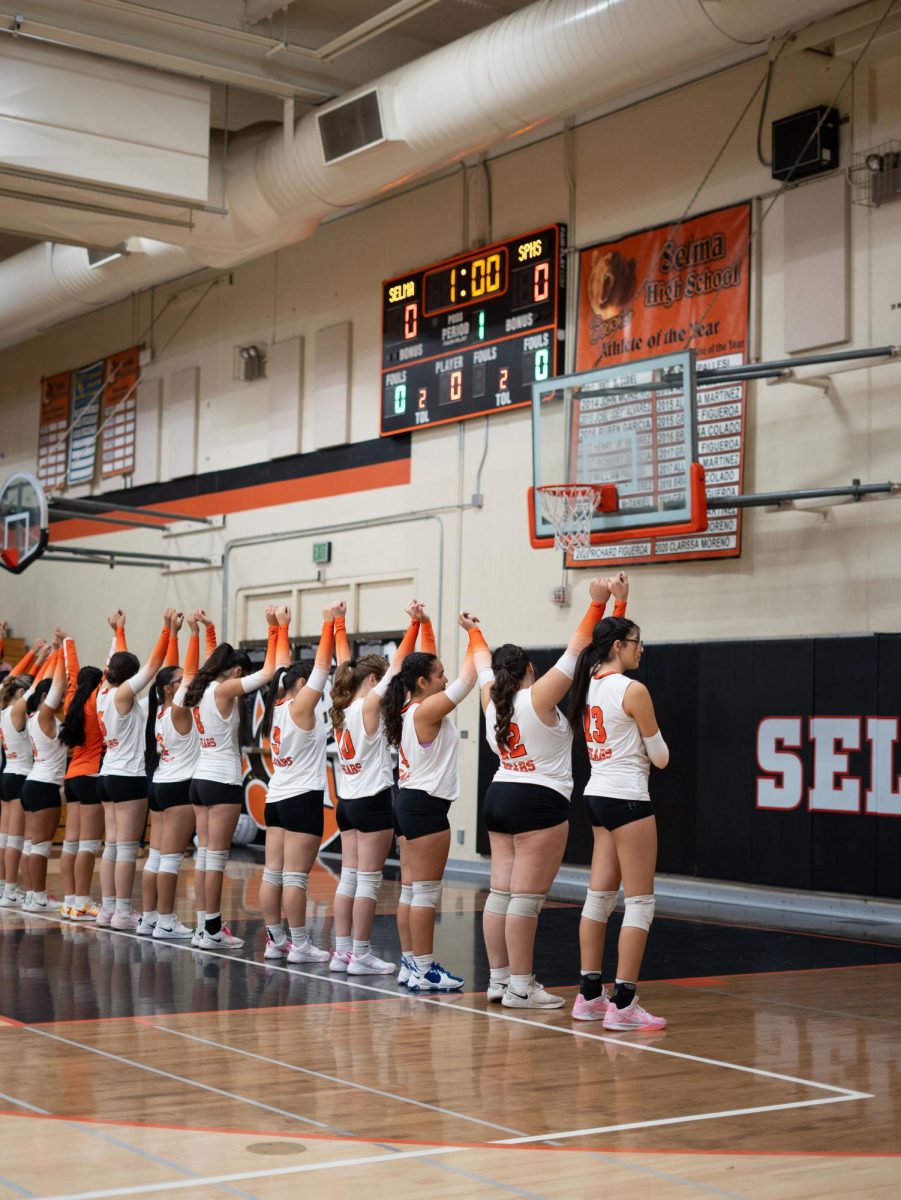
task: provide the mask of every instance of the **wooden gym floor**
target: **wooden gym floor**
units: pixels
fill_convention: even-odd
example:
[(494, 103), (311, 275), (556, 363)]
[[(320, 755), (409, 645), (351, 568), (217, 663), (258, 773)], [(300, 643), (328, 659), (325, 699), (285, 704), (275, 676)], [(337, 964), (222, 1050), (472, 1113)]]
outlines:
[[(250, 860), (230, 862), (222, 910), (247, 943), (237, 954), (217, 954), (0, 910), (0, 1197), (241, 1197), (263, 1200), (407, 1197), (520, 1197), (551, 1200), (607, 1197), (860, 1198), (901, 1196), (901, 928), (862, 926), (842, 935), (731, 924), (728, 908), (701, 919), (658, 915), (652, 933), (641, 1000), (671, 1023), (657, 1034), (606, 1034), (599, 1025), (571, 1021), (577, 975), (578, 905), (550, 904), (542, 916), (536, 965), (542, 982), (567, 996), (567, 1008), (546, 1014), (487, 1006), (483, 991), (487, 973), (478, 925), (484, 893), (469, 883), (446, 883), (437, 942), (439, 957), (466, 976), (468, 992), (456, 998), (412, 998), (386, 977), (343, 978), (318, 967), (264, 963), (258, 891), (262, 867)], [(335, 875), (320, 863), (311, 875), (311, 922), (320, 945), (329, 943)], [(397, 947), (391, 914), (399, 889), (389, 881), (384, 889), (373, 942), (385, 954)], [(188, 919), (189, 863), (180, 883), (180, 914)]]

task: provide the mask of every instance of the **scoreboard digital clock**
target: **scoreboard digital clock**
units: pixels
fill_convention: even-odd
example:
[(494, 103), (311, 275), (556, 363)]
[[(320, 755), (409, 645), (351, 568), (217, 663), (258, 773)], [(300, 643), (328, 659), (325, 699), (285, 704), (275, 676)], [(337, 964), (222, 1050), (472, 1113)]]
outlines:
[(435, 424), (457, 421), (531, 403), (532, 384), (562, 373), (565, 323), (565, 226), (556, 225), (473, 251), (383, 283), (383, 329), (381, 383), (381, 435), (386, 436)]

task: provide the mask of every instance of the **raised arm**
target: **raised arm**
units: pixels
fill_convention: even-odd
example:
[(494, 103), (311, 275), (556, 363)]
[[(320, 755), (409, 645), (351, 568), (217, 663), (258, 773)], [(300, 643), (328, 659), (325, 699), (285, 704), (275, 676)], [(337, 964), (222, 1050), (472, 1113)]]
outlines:
[(80, 668), (75, 640), (67, 635), (63, 642), (63, 655), (65, 663), (66, 683), (66, 688), (64, 706), (64, 711), (67, 711), (72, 701), (77, 685), (77, 679)]
[(335, 617), (334, 625), (335, 656), (337, 665), (341, 665), (352, 658), (346, 631), (346, 604), (345, 611)]
[(652, 764), (661, 769), (669, 763), (669, 749), (659, 729), (651, 696), (646, 686), (638, 681), (632, 681), (627, 687), (623, 697), (623, 710), (635, 720)]
[[(57, 654), (50, 688), (38, 708), (38, 722), (43, 733), (48, 737), (53, 737), (57, 729), (55, 724), (58, 710), (63, 702), (66, 690), (66, 669), (65, 656), (62, 650)], [(66, 636), (61, 629), (57, 628), (56, 635), (63, 647)]]
[(170, 626), (175, 610), (167, 607), (163, 615), (162, 627), (159, 636), (146, 661), (133, 676), (116, 689), (115, 700), (116, 708), (120, 715), (124, 715), (132, 709), (136, 698), (153, 680), (163, 664), (168, 646)]
[(442, 691), (428, 697), (416, 708), (414, 720), (417, 737), (420, 743), (431, 741), (437, 736), (442, 719), (456, 708), (473, 688), (476, 682), (476, 670), (473, 657), (476, 651), (487, 651), (487, 645), (478, 627), (478, 619), (464, 610), (458, 618), (458, 624), (469, 634), (469, 646), (458, 677)]
[(169, 623), (169, 641), (163, 667), (178, 667), (179, 661), (178, 634), (184, 622), (184, 614), (173, 610), (173, 615)]
[(242, 695), (258, 690), (273, 678), (276, 668), (276, 655), (279, 631), (277, 609), (273, 604), (264, 609), (268, 628), (266, 655), (261, 669), (247, 676), (226, 679), (219, 684), (216, 693), (216, 702), (222, 715), (227, 716), (227, 708), (222, 707)]
[(608, 578), (607, 583), (610, 592), (614, 599), (613, 617), (625, 617), (629, 590), (629, 580), (627, 574), (621, 571), (615, 576)]
[(34, 667), (39, 653), (46, 644), (43, 639), (39, 638), (34, 641), (32, 646), (18, 663), (13, 666), (10, 675), (29, 674)]
[(566, 651), (555, 664), (531, 688), (532, 704), (540, 718), (550, 719), (556, 706), (569, 690), (575, 671), (577, 658), (583, 649), (590, 643), (594, 627), (603, 616), (610, 593), (607, 580), (596, 576), (589, 585), (590, 603), (588, 610), (569, 640)]
[(207, 616), (204, 610), (199, 609), (196, 614), (197, 620), (205, 627), (205, 657), (209, 657), (217, 647), (218, 643), (216, 629), (214, 623)]
[(421, 614), (421, 649), (423, 653), (428, 653), (437, 655), (437, 647), (435, 634), (430, 617), (426, 614), (424, 606), (420, 604)]
[(304, 686), (298, 690), (291, 702), (291, 717), (300, 728), (308, 730), (313, 727), (314, 711), (324, 691), (331, 667), (334, 644), (334, 624), (337, 617), (346, 615), (346, 602), (336, 602), (324, 607), (322, 628), (313, 668)]

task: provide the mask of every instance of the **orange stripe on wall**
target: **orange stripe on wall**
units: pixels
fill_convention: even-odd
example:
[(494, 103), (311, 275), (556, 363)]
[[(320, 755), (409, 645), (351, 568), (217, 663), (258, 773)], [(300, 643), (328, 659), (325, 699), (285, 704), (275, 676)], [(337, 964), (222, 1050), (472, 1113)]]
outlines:
[[(401, 460), (211, 493), (146, 506), (142, 511), (153, 517), (154, 509), (175, 510), (190, 516), (213, 516), (252, 510), (278, 505), (347, 494), (379, 488), (409, 484), (411, 476), (411, 459)], [(107, 533), (131, 530), (129, 526), (100, 525), (88, 519), (77, 518), (54, 523), (51, 527), (51, 543)], [(103, 517), (115, 517), (115, 513), (108, 512)]]

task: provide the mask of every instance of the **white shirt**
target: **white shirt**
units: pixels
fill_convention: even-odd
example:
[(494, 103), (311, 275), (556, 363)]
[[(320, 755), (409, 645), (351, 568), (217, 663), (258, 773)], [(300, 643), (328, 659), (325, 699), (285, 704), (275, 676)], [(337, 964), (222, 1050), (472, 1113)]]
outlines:
[(112, 775), (135, 777), (145, 777), (145, 748), (146, 714), (136, 698), (128, 712), (123, 715), (118, 712), (115, 702), (118, 687), (112, 687), (103, 699), (102, 710), (100, 694), (97, 701), (98, 718), (104, 738), (105, 753), (100, 771), (101, 777)]
[(2, 737), (6, 758), (4, 773), (27, 776), (31, 769), (33, 761), (32, 745), (27, 726), (21, 731), (16, 730), (12, 723), (12, 703), (0, 712), (0, 733)]
[(200, 736), (200, 750), (194, 774), (196, 778), (232, 785), (241, 784), (243, 778), (239, 741), (240, 713), (238, 704), (232, 700), (228, 718), (223, 718), (216, 704), (215, 693), (220, 683), (214, 681), (207, 688), (193, 712), (195, 724)]
[(583, 719), (591, 772), (584, 794), (621, 799), (649, 801), (648, 780), (650, 761), (636, 722), (623, 708), (623, 699), (627, 689), (633, 681), (620, 673), (608, 673), (599, 678), (592, 677), (587, 692)]
[(414, 725), (414, 715), (419, 703), (411, 703), (404, 712), (401, 738), (399, 788), (421, 790), (433, 796), (449, 801), (457, 800), (459, 793), (457, 767), (459, 743), (459, 732), (448, 716), (442, 718), (437, 736), (428, 746), (419, 744)]
[(380, 717), (376, 732), (371, 735), (366, 732), (363, 716), (364, 697), (360, 697), (345, 708), (342, 728), (334, 732), (339, 754), (335, 776), (338, 795), (342, 800), (373, 796), (393, 786), (394, 778), (390, 752)]
[(164, 784), (184, 781), (192, 778), (200, 753), (200, 737), (193, 719), (188, 734), (181, 734), (175, 727), (172, 720), (171, 706), (156, 715), (156, 739), (159, 756), (159, 761), (153, 776), (154, 782)]
[(314, 728), (308, 731), (298, 727), (290, 713), (291, 700), (284, 700), (275, 706), (270, 740), (274, 772), (268, 788), (267, 804), (312, 791), (324, 791), (326, 784), (326, 759), (327, 733), (324, 723), (314, 716)]
[(40, 727), (38, 711), (27, 719), (27, 730), (32, 744), (33, 758), (33, 765), (28, 777), (30, 781), (61, 785), (65, 775), (67, 760), (67, 747), (59, 741), (58, 734), (62, 724), (58, 719), (54, 719), (54, 734), (49, 738)]
[(493, 782), (517, 782), (533, 784), (553, 789), (569, 799), (573, 789), (571, 750), (572, 746), (572, 730), (561, 712), (555, 708), (555, 724), (549, 727), (542, 721), (533, 707), (531, 688), (518, 690), (514, 698), (510, 738), (503, 754), (496, 739), (497, 714), (494, 703), (490, 701), (485, 712), (487, 742), (500, 759), (499, 767)]

